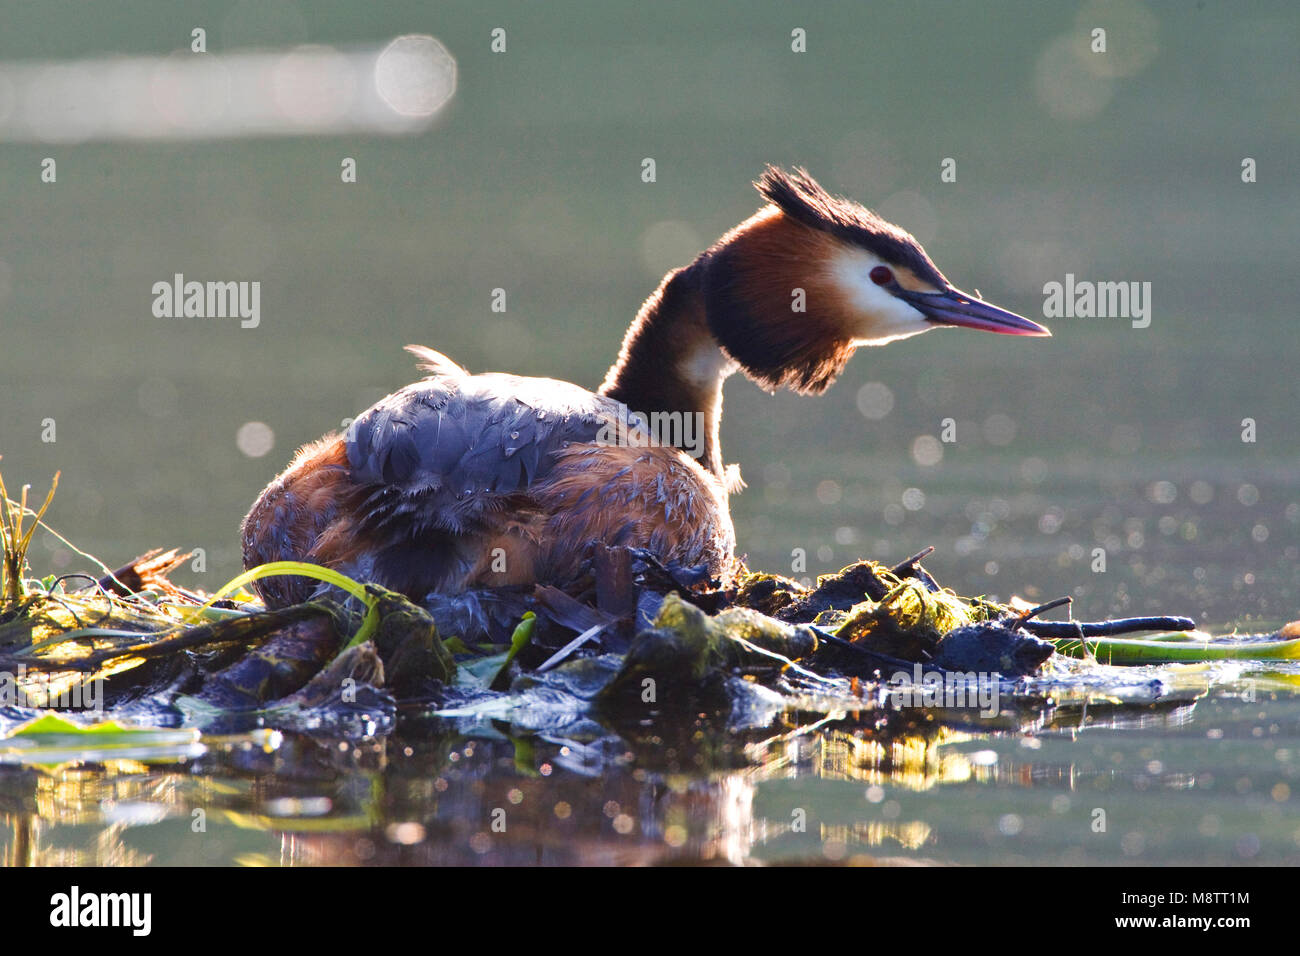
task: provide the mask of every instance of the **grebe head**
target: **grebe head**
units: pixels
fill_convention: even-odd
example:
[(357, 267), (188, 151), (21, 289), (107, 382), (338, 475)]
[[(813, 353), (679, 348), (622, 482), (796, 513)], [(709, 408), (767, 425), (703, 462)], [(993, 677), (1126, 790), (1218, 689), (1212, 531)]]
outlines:
[(709, 328), (724, 350), (750, 378), (766, 388), (789, 387), (802, 393), (819, 393), (829, 386), (859, 346), (882, 345), (941, 326), (957, 326), (1015, 335), (1051, 335), (1045, 327), (953, 287), (913, 236), (855, 202), (831, 196), (802, 169), (787, 172), (770, 166), (755, 185), (769, 205), (725, 235), (699, 261)]

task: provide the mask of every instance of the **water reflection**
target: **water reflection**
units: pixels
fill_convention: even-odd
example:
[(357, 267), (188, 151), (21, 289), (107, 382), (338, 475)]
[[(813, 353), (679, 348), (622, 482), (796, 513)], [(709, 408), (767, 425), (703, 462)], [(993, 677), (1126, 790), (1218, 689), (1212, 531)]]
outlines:
[(0, 770), (0, 850), (6, 865), (126, 865), (220, 863), (255, 865), (528, 865), (800, 862), (1285, 863), (1300, 860), (1291, 791), (1296, 773), (1296, 701), (1289, 694), (1218, 694), (1146, 705), (1063, 707), (1024, 717), (1025, 729), (985, 731), (935, 720), (868, 713), (834, 716), (786, 714), (769, 727), (738, 732), (701, 718), (672, 731), (640, 725), (583, 739), (525, 733), (499, 721), (464, 732), (428, 718), (407, 719), (392, 736), (355, 741), (267, 733), (206, 739), (203, 757), (159, 766), (116, 760), (99, 766), (9, 767)]

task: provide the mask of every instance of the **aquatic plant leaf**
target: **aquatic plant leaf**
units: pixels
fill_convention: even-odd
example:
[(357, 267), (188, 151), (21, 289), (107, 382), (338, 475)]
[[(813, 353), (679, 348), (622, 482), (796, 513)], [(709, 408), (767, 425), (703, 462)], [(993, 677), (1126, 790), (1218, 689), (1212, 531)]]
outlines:
[(195, 756), (203, 751), (198, 730), (192, 728), (178, 729), (124, 726), (113, 721), (84, 725), (74, 723), (55, 714), (45, 714), (27, 723), (0, 740), (0, 763), (23, 763), (49, 766), (72, 762), (101, 762), (107, 760), (131, 759), (141, 761), (174, 759), (179, 756)]
[(1286, 640), (1246, 639), (1210, 636), (1201, 632), (1173, 632), (1140, 639), (1106, 638), (1087, 638), (1083, 644), (1077, 639), (1059, 639), (1054, 642), (1058, 653), (1076, 657), (1094, 657), (1103, 664), (1136, 665), (1167, 663), (1190, 663), (1220, 660), (1287, 660), (1300, 659), (1300, 638)]
[[(22, 573), (26, 565), (26, 556), (34, 533), (49, 507), (57, 489), (60, 473), (56, 472), (42, 506), (35, 512), (30, 512), (27, 506), (27, 486), (22, 487), (19, 501), (15, 502), (10, 499), (2, 477), (0, 477), (0, 549), (3, 559), (0, 563), (0, 603), (7, 607), (21, 601), (26, 591)], [(22, 519), (29, 513), (34, 515), (34, 522), (24, 531)]]
[(344, 590), (366, 606), (367, 612), (360, 628), (343, 649), (347, 649), (368, 641), (378, 627), (379, 619), (376, 598), (369, 594), (365, 586), (333, 569), (307, 562), (291, 561), (277, 561), (257, 566), (236, 577), (217, 590), (204, 605), (192, 612), (194, 619), (217, 601), (256, 580), (278, 575), (297, 575), (323, 581)]
[(113, 721), (108, 721), (87, 725), (79, 725), (53, 714), (45, 714), (23, 725), (8, 735), (6, 739), (21, 737), (48, 737), (53, 735), (94, 736), (104, 737), (114, 735), (147, 734), (153, 732), (149, 729), (127, 728)]
[(510, 664), (519, 652), (531, 639), (534, 628), (536, 615), (530, 611), (524, 614), (519, 624), (512, 635), (510, 646), (499, 669), (492, 679), (489, 685), (492, 689), (504, 689), (501, 685), (504, 681)]

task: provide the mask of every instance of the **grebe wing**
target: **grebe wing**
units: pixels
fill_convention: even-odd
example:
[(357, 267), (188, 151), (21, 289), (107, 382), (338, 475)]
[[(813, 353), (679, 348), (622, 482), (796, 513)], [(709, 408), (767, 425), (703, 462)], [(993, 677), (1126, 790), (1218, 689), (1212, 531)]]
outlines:
[(346, 450), (352, 478), (364, 490), (363, 521), (376, 529), (398, 520), (418, 531), (428, 529), (465, 531), (486, 514), (506, 506), (505, 498), (525, 491), (552, 470), (555, 452), (569, 444), (595, 441), (603, 428), (627, 413), (615, 402), (567, 382), (494, 373), (477, 375), (445, 373), (405, 387), (376, 403), (353, 422), (346, 435)]

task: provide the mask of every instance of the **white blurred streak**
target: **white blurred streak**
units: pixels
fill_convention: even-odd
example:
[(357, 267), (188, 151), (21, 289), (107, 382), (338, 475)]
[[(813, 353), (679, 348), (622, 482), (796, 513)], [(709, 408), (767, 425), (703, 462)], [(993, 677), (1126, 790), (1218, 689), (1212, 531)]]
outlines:
[(132, 140), (192, 140), (361, 133), (402, 135), (423, 132), (456, 92), (456, 62), (438, 40), (430, 36), (412, 35), (397, 38), (386, 46), (338, 50), (327, 46), (302, 46), (284, 50), (251, 49), (224, 54), (180, 52), (161, 57), (113, 57), (94, 60), (50, 62), (0, 61), (0, 141), (67, 143)]

